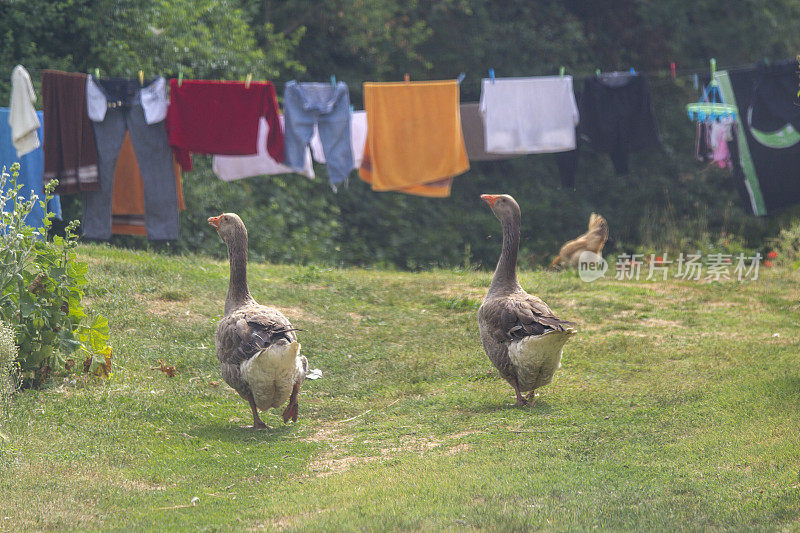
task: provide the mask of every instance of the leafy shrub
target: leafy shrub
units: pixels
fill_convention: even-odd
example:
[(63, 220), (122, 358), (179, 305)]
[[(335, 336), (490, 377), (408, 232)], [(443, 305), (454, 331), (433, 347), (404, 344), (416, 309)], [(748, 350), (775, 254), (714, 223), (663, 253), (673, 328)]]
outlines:
[(800, 220), (796, 219), (787, 227), (781, 230), (777, 238), (773, 240), (774, 249), (777, 253), (777, 261), (795, 268), (800, 268)]
[(8, 438), (3, 431), (3, 427), (8, 419), (11, 395), (17, 389), (17, 366), (16, 364), (17, 350), (14, 340), (14, 330), (0, 320), (0, 444)]
[(64, 237), (56, 235), (49, 241), (53, 214), (48, 212), (47, 203), (56, 184), (52, 182), (46, 187), (46, 198), (39, 202), (45, 213), (42, 227), (34, 228), (26, 224), (26, 219), (38, 199), (35, 195), (27, 200), (20, 199), (17, 181), (19, 165), (15, 163), (11, 169), (11, 176), (3, 170), (0, 180), (0, 190), (5, 190), (10, 178), (10, 187), (0, 195), (0, 204), (4, 209), (0, 223), (0, 319), (13, 326), (18, 353), (16, 360), (24, 386), (33, 386), (42, 383), (54, 371), (70, 370), (75, 367), (75, 360), (69, 357), (76, 352), (82, 358), (84, 371), (107, 375), (110, 370), (111, 349), (107, 343), (109, 333), (107, 320), (100, 316), (88, 325), (83, 322), (86, 316), (81, 303), (88, 269), (88, 263), (77, 261), (73, 249), (78, 241), (75, 232), (78, 222), (74, 221), (67, 225)]

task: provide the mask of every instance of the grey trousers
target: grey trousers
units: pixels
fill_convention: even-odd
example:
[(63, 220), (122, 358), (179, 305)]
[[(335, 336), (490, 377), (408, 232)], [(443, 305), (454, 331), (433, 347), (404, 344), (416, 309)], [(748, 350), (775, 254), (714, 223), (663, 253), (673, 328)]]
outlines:
[(115, 170), (118, 156), (127, 130), (129, 132), (144, 186), (145, 224), (148, 240), (174, 240), (178, 238), (178, 205), (172, 154), (168, 142), (164, 121), (149, 125), (145, 121), (145, 117), (141, 105), (137, 103), (129, 107), (109, 108), (102, 122), (93, 122), (98, 158), (100, 190), (83, 194), (83, 236), (90, 239), (107, 240), (111, 237), (112, 219), (112, 200)]

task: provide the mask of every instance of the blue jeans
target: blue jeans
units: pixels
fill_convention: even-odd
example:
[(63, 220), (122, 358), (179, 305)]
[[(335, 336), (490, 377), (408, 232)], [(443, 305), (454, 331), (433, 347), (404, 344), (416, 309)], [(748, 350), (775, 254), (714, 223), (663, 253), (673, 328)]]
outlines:
[(285, 159), (284, 164), (294, 169), (300, 170), (304, 168), (305, 151), (311, 140), (316, 124), (318, 129), (327, 165), (329, 181), (333, 187), (345, 181), (354, 167), (354, 162), (351, 143), (350, 104), (348, 86), (343, 82), (338, 82), (335, 87), (328, 83), (299, 83), (291, 81), (286, 84), (284, 98), (285, 132)]

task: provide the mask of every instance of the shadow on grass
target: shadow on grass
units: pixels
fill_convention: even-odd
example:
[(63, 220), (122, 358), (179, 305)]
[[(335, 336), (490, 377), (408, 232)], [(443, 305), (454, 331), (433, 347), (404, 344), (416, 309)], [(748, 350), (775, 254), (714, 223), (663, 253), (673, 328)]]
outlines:
[(522, 414), (525, 413), (533, 415), (547, 415), (553, 413), (555, 410), (548, 402), (539, 398), (533, 407), (529, 406), (519, 406), (504, 398), (492, 403), (488, 403), (462, 408), (462, 411), (473, 414), (510, 413), (518, 412)]
[(269, 426), (264, 430), (257, 430), (247, 426), (243, 426), (212, 424), (199, 427), (192, 429), (189, 433), (202, 439), (209, 441), (239, 442), (246, 441), (274, 442), (279, 441), (291, 436), (297, 432), (297, 426), (293, 424), (286, 424)]

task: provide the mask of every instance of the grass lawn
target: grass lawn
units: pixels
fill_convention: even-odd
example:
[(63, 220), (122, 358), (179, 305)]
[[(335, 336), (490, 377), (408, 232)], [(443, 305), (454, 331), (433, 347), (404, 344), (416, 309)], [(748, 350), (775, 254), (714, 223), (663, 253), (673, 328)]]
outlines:
[[(264, 416), (268, 431), (252, 431), (248, 405), (221, 381), (212, 340), (227, 289), (228, 263), (195, 256), (177, 258), (98, 246), (80, 246), (78, 255), (91, 263), (87, 308), (110, 318), (115, 371), (109, 380), (82, 377), (15, 396), (8, 443), (0, 441), (0, 530), (42, 529), (205, 530), (465, 530), (581, 529), (650, 530), (800, 530), (800, 271), (763, 270), (757, 282), (736, 283), (601, 281), (583, 284), (574, 273), (524, 272), (522, 286), (547, 301), (557, 314), (580, 323), (580, 332), (564, 349), (563, 367), (532, 409), (511, 407), (514, 391), (497, 375), (478, 342), (476, 311), (490, 280), (490, 273), (447, 271), (408, 273), (352, 269), (341, 270), (250, 264), (250, 288), (258, 301), (276, 305), (301, 329), (303, 352), (324, 379), (306, 382), (300, 398), (300, 422), (286, 426), (275, 411)], [(159, 359), (178, 369), (173, 379), (157, 369)]]

